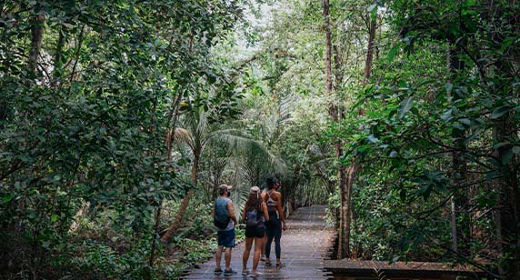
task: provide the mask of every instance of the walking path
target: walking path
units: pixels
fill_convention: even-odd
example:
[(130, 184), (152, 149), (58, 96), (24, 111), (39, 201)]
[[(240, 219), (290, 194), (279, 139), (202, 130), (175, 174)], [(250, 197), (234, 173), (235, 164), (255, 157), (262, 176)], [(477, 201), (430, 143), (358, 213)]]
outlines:
[[(293, 213), (287, 221), (288, 228), (282, 235), (281, 243), (282, 247), (282, 263), (285, 265), (280, 270), (273, 267), (268, 268), (260, 261), (258, 271), (264, 274), (256, 279), (331, 279), (330, 272), (323, 271), (323, 261), (332, 245), (334, 235), (334, 231), (326, 226), (325, 221), (325, 206), (313, 206), (300, 208)], [(213, 258), (188, 274), (184, 279), (247, 279), (241, 275), (242, 267), (242, 256), (244, 248), (244, 243), (240, 243), (233, 251), (231, 267), (238, 273), (228, 277), (214, 275), (213, 271), (215, 267), (215, 259)], [(248, 268), (251, 269), (252, 263), (252, 251), (249, 259)], [(274, 247), (272, 253), (271, 260), (274, 265)], [(224, 264), (224, 256), (222, 256), (222, 264)]]

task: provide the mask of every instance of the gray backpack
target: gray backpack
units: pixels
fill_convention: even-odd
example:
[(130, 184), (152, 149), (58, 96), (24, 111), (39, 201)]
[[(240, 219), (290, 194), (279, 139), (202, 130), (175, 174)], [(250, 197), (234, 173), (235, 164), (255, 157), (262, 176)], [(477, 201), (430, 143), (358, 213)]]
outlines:
[(246, 212), (246, 227), (257, 227), (261, 222), (257, 209), (253, 209)]

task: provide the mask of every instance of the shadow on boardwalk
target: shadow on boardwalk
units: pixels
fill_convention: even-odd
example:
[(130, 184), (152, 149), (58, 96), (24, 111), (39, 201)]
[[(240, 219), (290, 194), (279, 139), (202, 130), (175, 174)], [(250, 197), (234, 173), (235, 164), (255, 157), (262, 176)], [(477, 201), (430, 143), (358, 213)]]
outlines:
[[(323, 260), (332, 244), (334, 236), (334, 231), (326, 226), (325, 221), (325, 206), (313, 206), (300, 208), (294, 212), (287, 221), (288, 230), (282, 233), (282, 261), (285, 266), (278, 270), (275, 268), (266, 268), (262, 262), (259, 265), (258, 271), (264, 274), (256, 279), (331, 279), (330, 273), (323, 271)], [(231, 267), (238, 273), (228, 277), (214, 275), (215, 262), (214, 258), (203, 264), (197, 269), (192, 270), (184, 279), (253, 279), (250, 277), (245, 277), (241, 275), (242, 267), (242, 256), (244, 248), (244, 243), (240, 243), (233, 251)], [(251, 269), (252, 263), (252, 253), (249, 259), (248, 268)], [(274, 264), (274, 249), (271, 258)]]

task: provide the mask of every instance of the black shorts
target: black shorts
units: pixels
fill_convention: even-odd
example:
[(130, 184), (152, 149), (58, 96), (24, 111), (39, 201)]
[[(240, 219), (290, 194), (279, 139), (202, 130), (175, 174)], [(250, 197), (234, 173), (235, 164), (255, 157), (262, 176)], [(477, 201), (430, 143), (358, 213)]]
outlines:
[(248, 238), (257, 237), (255, 238), (260, 238), (264, 237), (266, 231), (264, 226), (257, 226), (255, 227), (246, 227), (245, 234), (246, 237)]

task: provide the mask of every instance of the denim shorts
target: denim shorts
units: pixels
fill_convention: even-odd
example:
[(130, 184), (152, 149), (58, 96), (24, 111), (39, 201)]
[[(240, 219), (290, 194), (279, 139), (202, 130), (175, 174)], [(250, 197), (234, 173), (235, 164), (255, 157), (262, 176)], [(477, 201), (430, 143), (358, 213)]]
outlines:
[(233, 248), (235, 245), (235, 230), (233, 229), (225, 231), (218, 231), (218, 246), (222, 246), (228, 248)]

